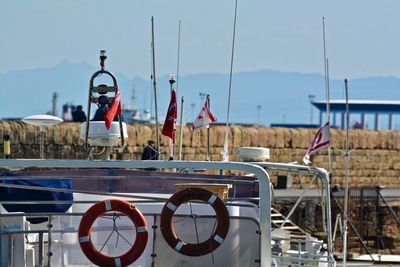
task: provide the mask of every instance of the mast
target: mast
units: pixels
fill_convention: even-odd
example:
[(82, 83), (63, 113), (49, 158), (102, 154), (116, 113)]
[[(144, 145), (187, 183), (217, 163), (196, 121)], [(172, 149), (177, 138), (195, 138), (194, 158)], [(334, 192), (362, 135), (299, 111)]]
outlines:
[[(170, 145), (170, 156), (169, 160), (173, 160), (174, 155), (174, 151), (175, 135), (174, 135), (174, 139), (171, 138), (169, 141)], [(173, 85), (176, 81), (175, 82), (175, 78), (174, 74), (170, 74), (170, 78), (169, 80), (170, 86), (171, 98), (172, 100), (172, 94), (174, 89)], [(173, 128), (174, 133), (176, 132), (176, 125), (174, 121)]]
[[(325, 81), (326, 97), (326, 101), (327, 119), (326, 119), (329, 124), (329, 135), (330, 133), (330, 98), (329, 77), (329, 70), (328, 59), (326, 53), (326, 48), (325, 27), (325, 19), (323, 16), (322, 20), (323, 24), (323, 47), (324, 61)], [(329, 168), (328, 166), (330, 178), (331, 180), (332, 170), (331, 147), (331, 144), (329, 144), (328, 147), (328, 162)]]
[(179, 146), (179, 160), (182, 160), (182, 153), (183, 135), (183, 125), (184, 107), (184, 98), (182, 95), (181, 99), (181, 103), (180, 120), (180, 129)]
[(177, 60), (177, 64), (176, 81), (176, 92), (178, 98), (178, 91), (179, 79), (179, 75), (180, 59), (180, 43), (181, 27), (181, 20), (179, 20), (178, 33), (178, 43)]
[[(181, 101), (180, 120), (180, 132), (179, 130), (180, 135), (179, 140), (179, 152), (178, 159), (181, 160), (182, 160), (182, 153), (183, 133), (183, 122), (184, 102), (184, 98), (182, 95)], [(181, 20), (179, 20), (178, 29), (178, 44), (177, 59), (177, 63), (176, 82), (176, 89), (177, 99), (178, 97), (178, 93), (179, 77), (180, 57), (180, 46), (181, 26)]]
[[(151, 17), (152, 40), (151, 44), (152, 46), (152, 73), (153, 85), (154, 95), (155, 113), (156, 133), (156, 148), (159, 154), (160, 148), (160, 142), (159, 127), (158, 118), (157, 99), (157, 94), (156, 81), (155, 62), (155, 53), (154, 34), (154, 17)], [(159, 157), (156, 158), (159, 159)]]
[[(210, 124), (207, 128), (207, 157), (207, 161), (210, 161)], [(207, 104), (207, 109), (210, 113), (211, 112), (210, 107), (210, 96), (208, 93), (206, 98)]]
[(344, 80), (345, 84), (345, 88), (346, 106), (346, 138), (345, 151), (346, 149), (345, 156), (345, 186), (344, 207), (344, 212), (343, 219), (344, 217), (343, 226), (343, 247), (342, 251), (343, 255), (343, 267), (346, 267), (347, 253), (347, 242), (348, 228), (347, 224), (348, 220), (348, 184), (349, 162), (349, 114), (348, 93), (348, 83), (347, 79)]
[(233, 28), (232, 48), (231, 53), (230, 71), (229, 86), (228, 102), (227, 113), (226, 129), (224, 147), (222, 151), (223, 161), (229, 161), (229, 152), (228, 143), (229, 123), (230, 108), (231, 96), (232, 75), (233, 70), (233, 66), (234, 52), (235, 44), (236, 26), (237, 12), (237, 8), (238, 0), (236, 0), (235, 3), (234, 19)]

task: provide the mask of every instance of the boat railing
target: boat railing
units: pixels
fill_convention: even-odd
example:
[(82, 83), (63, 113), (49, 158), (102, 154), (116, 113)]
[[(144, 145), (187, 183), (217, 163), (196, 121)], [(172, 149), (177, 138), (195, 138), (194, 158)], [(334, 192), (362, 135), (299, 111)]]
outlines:
[[(71, 212), (67, 213), (16, 213), (2, 214), (1, 217), (21, 217), (28, 218), (47, 217), (48, 222), (46, 225), (47, 229), (25, 230), (17, 230), (13, 229), (9, 230), (0, 230), (0, 236), (7, 236), (8, 244), (13, 244), (15, 238), (22, 235), (26, 242), (26, 244), (37, 248), (38, 266), (45, 266), (45, 257), (48, 257), (47, 262), (50, 262), (53, 254), (56, 250), (57, 246), (63, 247), (64, 234), (74, 234), (76, 237), (78, 232), (78, 227), (74, 226), (66, 227), (56, 226), (55, 224), (61, 224), (61, 217), (65, 217), (65, 220), (72, 216), (76, 217), (80, 217), (85, 214), (81, 212)], [(251, 222), (256, 228), (255, 230), (259, 233), (260, 229), (259, 221), (255, 218), (251, 218), (246, 216), (230, 216), (231, 219), (239, 221), (243, 221), (243, 220)], [(109, 226), (94, 226), (90, 229), (92, 233), (105, 232), (109, 231)], [(152, 217), (154, 223), (159, 220), (161, 214), (155, 213), (142, 213), (146, 217)], [(128, 226), (118, 226), (118, 231), (135, 230), (134, 225)], [(207, 215), (201, 215), (197, 218), (204, 218), (213, 219), (215, 216)], [(13, 250), (9, 250), (8, 258), (12, 259)], [(122, 217), (127, 215), (121, 213), (117, 215)], [(176, 217), (186, 217), (183, 215), (179, 215)], [(31, 236), (37, 236), (32, 240)], [(157, 230), (157, 227), (150, 227)], [(261, 242), (260, 238), (257, 242)]]
[[(256, 205), (259, 209), (260, 245), (260, 267), (271, 266), (272, 259), (271, 250), (271, 208), (272, 188), (268, 172), (278, 171), (295, 172), (310, 175), (314, 175), (320, 179), (324, 186), (324, 194), (326, 206), (326, 222), (328, 247), (327, 250), (327, 255), (329, 266), (334, 266), (332, 251), (331, 220), (330, 215), (330, 203), (329, 176), (327, 172), (322, 169), (290, 164), (260, 163), (216, 162), (171, 161), (120, 161), (122, 160), (108, 161), (70, 160), (22, 160), (8, 159), (6, 160), (0, 160), (0, 168), (14, 170), (28, 168), (58, 168), (85, 169), (94, 168), (139, 169), (151, 168), (162, 169), (205, 169), (223, 172), (224, 171), (236, 171), (248, 173), (254, 175), (258, 184), (259, 197), (252, 200), (258, 200)], [(147, 195), (134, 193), (134, 194), (102, 192), (96, 192), (87, 190), (83, 190), (52, 188), (42, 188), (38, 190), (65, 192), (69, 192), (109, 196), (123, 197), (129, 199), (135, 199), (135, 204), (137, 201), (148, 202), (164, 202), (169, 197), (154, 197)], [(227, 205), (242, 205), (244, 204), (234, 202), (241, 198), (235, 198), (227, 200)], [(122, 177), (103, 176), (95, 179), (121, 179)], [(66, 179), (66, 177), (42, 177), (46, 179)], [(144, 176), (139, 179), (150, 179), (155, 178), (150, 176)], [(36, 216), (40, 216), (40, 214), (25, 214), (25, 216), (31, 215)], [(27, 177), (11, 177), (16, 179), (29, 178)], [(240, 182), (247, 183), (255, 183), (247, 180)], [(175, 179), (170, 177), (162, 178), (157, 179)], [(14, 204), (22, 204), (15, 201)], [(59, 214), (51, 214), (50, 217)], [(209, 178), (202, 178), (206, 181)], [(11, 214), (4, 214), (5, 217)], [(37, 188), (31, 187), (31, 189), (39, 189)], [(123, 177), (128, 179), (131, 177)]]
[[(124, 161), (120, 160), (110, 161), (69, 160), (41, 160), (19, 159), (4, 159), (0, 161), (0, 168), (10, 169), (11, 170), (29, 168), (70, 168), (74, 169), (81, 168), (104, 168), (137, 169), (153, 168), (162, 169), (205, 169), (217, 171), (239, 171), (253, 174), (257, 177), (259, 188), (259, 210), (260, 240), (260, 267), (271, 266), (271, 185), (268, 173), (261, 167), (246, 163), (226, 162), (208, 162), (178, 161)], [(138, 198), (137, 194), (133, 196), (126, 194), (108, 194), (125, 197)], [(140, 196), (141, 199), (164, 200), (152, 197)], [(64, 189), (67, 193), (70, 190)], [(107, 195), (102, 192), (101, 195)], [(46, 191), (50, 191), (47, 187)], [(95, 194), (97, 192), (89, 192)], [(148, 177), (143, 179), (150, 179)], [(56, 189), (60, 191), (64, 190)]]

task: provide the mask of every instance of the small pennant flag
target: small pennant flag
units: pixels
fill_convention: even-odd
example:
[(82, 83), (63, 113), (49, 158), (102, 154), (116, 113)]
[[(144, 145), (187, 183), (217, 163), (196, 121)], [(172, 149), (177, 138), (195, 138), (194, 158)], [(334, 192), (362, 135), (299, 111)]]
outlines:
[(210, 112), (208, 103), (208, 99), (207, 99), (202, 108), (199, 115), (197, 117), (192, 126), (192, 131), (198, 128), (203, 128), (209, 126), (209, 124), (216, 121), (216, 119), (211, 112)]
[(104, 116), (104, 118), (105, 124), (107, 129), (109, 129), (111, 124), (114, 119), (116, 115), (121, 115), (121, 106), (120, 95), (120, 91), (117, 87), (117, 91), (113, 101), (110, 108), (108, 110)]
[(174, 130), (175, 123), (177, 119), (177, 102), (175, 90), (172, 90), (171, 98), (169, 106), (167, 113), (162, 131), (162, 134), (169, 137), (174, 141), (174, 136), (175, 128)]
[(328, 121), (324, 126), (319, 129), (310, 145), (309, 146), (306, 154), (303, 159), (303, 161), (306, 165), (311, 164), (310, 157), (312, 154), (320, 150), (329, 146), (330, 142), (330, 125)]

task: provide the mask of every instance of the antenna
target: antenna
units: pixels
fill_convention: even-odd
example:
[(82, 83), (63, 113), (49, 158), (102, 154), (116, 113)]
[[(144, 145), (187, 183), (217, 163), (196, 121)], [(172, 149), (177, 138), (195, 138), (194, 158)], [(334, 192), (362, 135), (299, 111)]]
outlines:
[(229, 161), (229, 153), (228, 142), (229, 122), (230, 109), (231, 97), (231, 91), (233, 66), (234, 52), (235, 44), (236, 26), (237, 12), (237, 8), (238, 0), (236, 0), (235, 3), (234, 19), (233, 30), (232, 46), (231, 55), (230, 71), (229, 86), (228, 102), (227, 115), (226, 127), (225, 138), (224, 147), (222, 151), (223, 161)]
[[(325, 17), (322, 18), (323, 34), (323, 47), (324, 61), (325, 79), (326, 99), (327, 120), (330, 126), (330, 102), (329, 81), (329, 68), (328, 59), (326, 53), (326, 48), (325, 27)], [(331, 181), (332, 169), (332, 164), (331, 149), (331, 145), (329, 142), (328, 149), (328, 155), (329, 175)], [(329, 129), (329, 135), (330, 133), (330, 127)]]
[(154, 17), (151, 17), (152, 40), (151, 45), (152, 43), (152, 76), (153, 80), (154, 98), (155, 113), (156, 133), (156, 148), (158, 152), (160, 149), (160, 138), (159, 131), (158, 118), (157, 99), (156, 77), (155, 66), (155, 57), (154, 30)]
[(23, 122), (31, 125), (38, 126), (40, 130), (40, 158), (44, 160), (44, 137), (45, 127), (55, 125), (60, 123), (64, 121), (60, 118), (54, 116), (46, 115), (31, 115), (33, 116), (29, 116), (22, 118)]
[(344, 80), (345, 84), (346, 108), (346, 142), (345, 163), (345, 182), (344, 211), (343, 220), (344, 218), (343, 225), (343, 262), (342, 266), (346, 267), (347, 251), (347, 240), (348, 228), (347, 224), (348, 220), (348, 183), (349, 161), (349, 113), (348, 92), (348, 83), (347, 79)]
[(184, 107), (184, 98), (182, 95), (181, 99), (181, 103), (180, 120), (180, 130), (179, 147), (179, 155), (178, 159), (181, 160), (182, 160), (182, 147), (183, 141), (182, 143), (183, 137), (183, 125)]
[(181, 28), (181, 20), (179, 20), (178, 33), (178, 43), (177, 60), (177, 64), (176, 81), (176, 92), (178, 98), (178, 91), (179, 79), (179, 75), (180, 59), (180, 44)]

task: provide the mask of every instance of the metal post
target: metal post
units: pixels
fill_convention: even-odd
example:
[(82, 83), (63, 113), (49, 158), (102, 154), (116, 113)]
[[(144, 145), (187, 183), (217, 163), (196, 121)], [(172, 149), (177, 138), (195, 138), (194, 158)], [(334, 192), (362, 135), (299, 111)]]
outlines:
[(345, 129), (345, 112), (342, 112), (341, 115), (341, 129)]
[(367, 128), (366, 119), (366, 115), (367, 114), (363, 113), (361, 115), (361, 129), (365, 129)]
[(380, 122), (379, 117), (379, 113), (376, 113), (375, 116), (375, 127), (374, 128), (375, 130), (379, 130), (379, 126)]
[(184, 106), (184, 97), (182, 97), (181, 100), (181, 104), (180, 121), (180, 130), (179, 147), (179, 160), (182, 160), (182, 155), (183, 131), (183, 122)]
[[(325, 77), (326, 101), (327, 121), (330, 125), (330, 97), (329, 68), (329, 61), (327, 55), (326, 48), (325, 27), (325, 19), (323, 16), (323, 49), (324, 59)], [(332, 175), (332, 164), (331, 147), (331, 143), (329, 143), (328, 146), (328, 163), (329, 167), (328, 172), (329, 170), (330, 175)], [(329, 136), (330, 134), (330, 127), (329, 128)]]
[[(154, 17), (151, 18), (152, 38), (152, 43), (151, 41), (152, 47), (152, 72), (154, 96), (155, 109), (155, 113), (156, 133), (156, 149), (159, 154), (160, 148), (160, 139), (159, 130), (158, 117), (157, 98), (156, 76), (155, 67), (155, 58), (154, 29)], [(156, 158), (159, 159), (160, 157)]]
[(378, 249), (385, 249), (384, 244), (382, 238), (382, 224), (383, 226), (382, 217), (382, 213), (380, 207), (380, 192), (381, 188), (380, 186), (376, 186), (376, 201), (375, 205), (376, 213), (376, 233), (375, 248)]
[[(173, 160), (174, 156), (174, 151), (175, 135), (174, 135), (174, 139), (170, 139), (170, 156), (169, 160)], [(169, 79), (171, 95), (171, 99), (172, 99), (172, 95), (173, 91), (174, 90), (173, 85), (175, 82), (175, 78), (174, 74), (170, 74), (170, 79)], [(174, 129), (173, 130), (175, 134), (176, 131), (176, 126), (174, 121), (173, 124)]]
[(394, 121), (393, 117), (394, 115), (395, 114), (391, 113), (389, 115), (389, 128), (390, 130), (394, 130)]
[(336, 119), (336, 112), (333, 112), (333, 125), (330, 126), (336, 127), (337, 122)]
[(231, 100), (232, 82), (233, 68), (234, 56), (235, 40), (236, 32), (236, 28), (237, 12), (238, 0), (236, 0), (235, 3), (234, 19), (233, 30), (232, 44), (231, 55), (230, 72), (228, 96), (227, 118), (226, 121), (225, 137), (224, 146), (222, 152), (223, 161), (229, 161), (229, 145), (228, 141), (229, 129), (229, 124), (230, 108)]
[(48, 262), (47, 267), (51, 267), (51, 261), (52, 253), (53, 255), (51, 248), (52, 250), (52, 226), (53, 228), (52, 221), (52, 217), (53, 216), (49, 215), (48, 220), (48, 226), (47, 224), (48, 230), (48, 250), (47, 254), (48, 258)]
[(343, 236), (343, 247), (342, 251), (343, 255), (343, 267), (346, 267), (347, 253), (347, 242), (348, 228), (347, 224), (348, 218), (348, 185), (349, 163), (349, 113), (348, 94), (347, 79), (345, 79), (345, 84), (346, 106), (346, 141), (345, 148), (346, 146), (345, 159), (345, 188), (344, 205), (344, 209)]
[(40, 267), (43, 267), (44, 265), (44, 251), (43, 236), (43, 232), (39, 232), (38, 235), (39, 233), (39, 241), (38, 239), (39, 243), (38, 262)]
[[(207, 130), (207, 161), (210, 161), (210, 125), (208, 125)], [(206, 99), (207, 103), (207, 108), (209, 112), (210, 110), (210, 95), (207, 95)]]
[(178, 94), (179, 76), (180, 54), (180, 44), (181, 28), (181, 22), (179, 19), (178, 32), (178, 43), (177, 60), (177, 64), (176, 81), (176, 92), (178, 98)]

